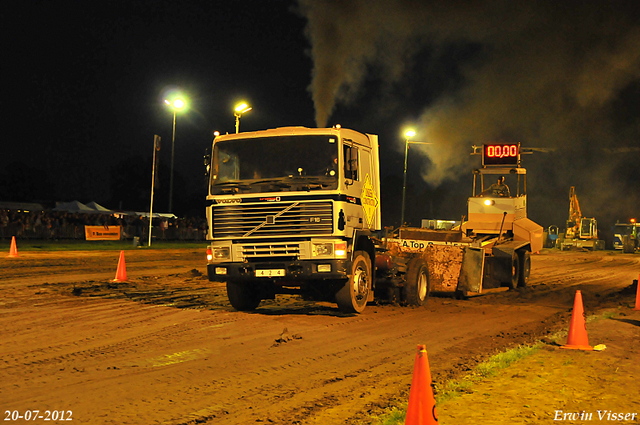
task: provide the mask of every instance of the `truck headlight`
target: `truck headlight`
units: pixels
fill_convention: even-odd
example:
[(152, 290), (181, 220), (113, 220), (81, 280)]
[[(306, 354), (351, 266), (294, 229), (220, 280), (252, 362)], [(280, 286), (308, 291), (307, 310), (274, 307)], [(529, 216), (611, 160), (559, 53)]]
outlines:
[(214, 247), (213, 250), (213, 258), (220, 260), (222, 259), (226, 259), (230, 258), (230, 248), (228, 247)]
[(333, 254), (333, 243), (316, 243), (318, 244), (313, 244), (313, 255), (316, 256), (329, 256)]
[(488, 199), (484, 201), (484, 204), (487, 206), (491, 206), (495, 204), (495, 201), (493, 200)]

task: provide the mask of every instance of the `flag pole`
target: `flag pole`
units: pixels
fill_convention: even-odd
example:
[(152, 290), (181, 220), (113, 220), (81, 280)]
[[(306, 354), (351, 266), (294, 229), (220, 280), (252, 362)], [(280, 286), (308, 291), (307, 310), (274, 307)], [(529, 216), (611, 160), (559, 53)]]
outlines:
[(152, 175), (151, 194), (151, 198), (149, 218), (149, 236), (148, 245), (150, 248), (152, 241), (152, 220), (154, 193), (155, 180), (156, 164), (156, 155), (160, 148), (161, 137), (157, 135), (154, 135), (153, 163), (152, 168)]

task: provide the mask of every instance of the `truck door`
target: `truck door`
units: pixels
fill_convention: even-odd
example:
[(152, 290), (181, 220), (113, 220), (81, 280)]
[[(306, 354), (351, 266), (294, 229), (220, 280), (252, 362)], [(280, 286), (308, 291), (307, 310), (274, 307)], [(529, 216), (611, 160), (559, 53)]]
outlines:
[[(376, 224), (377, 210), (379, 206), (378, 191), (375, 186), (377, 178), (372, 162), (372, 156), (370, 150), (363, 146), (357, 145), (345, 146), (345, 148), (350, 151), (351, 159), (350, 164), (344, 163), (350, 168), (348, 171), (353, 178), (354, 176), (353, 193), (360, 199), (362, 208), (361, 217), (362, 219), (359, 228), (368, 229), (376, 229)], [(357, 172), (353, 165), (357, 164)]]
[[(343, 159), (344, 189), (349, 199), (359, 199), (362, 190), (361, 171), (361, 150), (359, 146), (353, 143), (353, 141), (344, 139), (343, 148)], [(364, 221), (364, 215), (360, 205), (354, 204), (346, 204), (344, 213), (346, 217), (347, 228), (352, 229), (362, 229)]]

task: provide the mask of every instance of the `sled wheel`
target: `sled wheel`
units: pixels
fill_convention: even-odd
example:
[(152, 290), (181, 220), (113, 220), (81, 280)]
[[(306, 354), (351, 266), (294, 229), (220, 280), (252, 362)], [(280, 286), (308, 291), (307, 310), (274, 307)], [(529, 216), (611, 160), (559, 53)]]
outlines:
[(525, 287), (528, 285), (531, 267), (531, 255), (530, 251), (522, 250), (519, 255), (520, 268), (518, 284), (519, 287)]
[(518, 282), (520, 278), (520, 266), (519, 257), (515, 252), (512, 257), (510, 274), (511, 278), (507, 285), (509, 289), (514, 289), (518, 287)]
[(404, 290), (404, 299), (409, 305), (420, 306), (427, 302), (430, 292), (428, 267), (426, 262), (420, 258), (414, 258), (408, 265), (406, 274), (406, 278)]

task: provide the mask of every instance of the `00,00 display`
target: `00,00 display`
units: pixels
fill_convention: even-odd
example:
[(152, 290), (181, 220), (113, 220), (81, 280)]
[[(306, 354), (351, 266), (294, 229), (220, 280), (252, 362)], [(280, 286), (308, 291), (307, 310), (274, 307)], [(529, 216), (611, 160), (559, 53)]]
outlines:
[(518, 144), (502, 144), (498, 145), (484, 145), (483, 160), (484, 165), (517, 165), (519, 156), (519, 148)]

